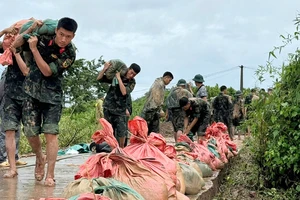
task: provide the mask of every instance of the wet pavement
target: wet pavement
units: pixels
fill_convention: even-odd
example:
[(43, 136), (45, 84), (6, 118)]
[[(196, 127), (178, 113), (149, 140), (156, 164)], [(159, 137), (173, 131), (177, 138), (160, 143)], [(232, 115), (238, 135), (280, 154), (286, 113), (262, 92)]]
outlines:
[(44, 198), (49, 197), (61, 197), (63, 190), (70, 181), (74, 180), (74, 176), (79, 169), (80, 164), (84, 163), (84, 161), (92, 154), (86, 153), (88, 154), (67, 155), (59, 156), (56, 165), (55, 173), (56, 185), (55, 187), (48, 187), (44, 186), (44, 181), (39, 182), (34, 179), (34, 175), (35, 157), (21, 158), (23, 160), (29, 163), (25, 166), (18, 167), (18, 177), (11, 179), (6, 179), (2, 178), (3, 175), (8, 168), (0, 168), (0, 199), (11, 200), (27, 200)]

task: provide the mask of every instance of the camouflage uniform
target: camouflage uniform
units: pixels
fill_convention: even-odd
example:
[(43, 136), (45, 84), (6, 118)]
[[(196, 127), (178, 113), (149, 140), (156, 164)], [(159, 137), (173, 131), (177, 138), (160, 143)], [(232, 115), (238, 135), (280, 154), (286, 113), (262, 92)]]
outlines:
[(192, 127), (191, 131), (194, 135), (195, 134), (197, 133), (198, 136), (204, 136), (205, 134), (206, 128), (208, 127), (209, 123), (210, 116), (210, 112), (209, 108), (208, 103), (200, 98), (190, 98), (189, 100), (191, 104), (190, 108), (184, 112), (184, 117), (188, 117), (189, 119), (189, 123), (190, 123), (195, 119), (193, 118), (198, 118), (198, 120), (196, 124)]
[(179, 131), (179, 130), (183, 131), (184, 125), (184, 112), (182, 108), (180, 108), (179, 101), (182, 97), (192, 98), (190, 97), (194, 96), (187, 90), (179, 86), (174, 88), (170, 91), (170, 92), (166, 100), (166, 104), (168, 109), (171, 109), (172, 115), (172, 124), (175, 132)]
[(160, 113), (164, 100), (165, 85), (162, 77), (160, 77), (155, 80), (150, 89), (146, 97), (146, 101), (140, 115), (143, 118), (147, 121), (148, 129), (148, 135), (152, 132), (158, 133), (159, 131), (159, 125)]
[[(126, 96), (122, 95), (119, 85), (110, 85), (109, 89), (105, 98), (103, 106), (104, 110), (104, 117), (112, 126), (114, 131), (114, 135), (118, 141), (120, 137), (123, 137), (127, 135), (127, 125), (128, 117), (126, 116), (126, 112), (128, 97), (130, 94), (134, 89), (136, 83), (134, 79), (129, 80), (127, 79), (123, 76), (121, 76), (122, 81), (124, 85), (126, 88)], [(112, 83), (112, 80), (107, 79), (107, 77), (103, 75), (103, 78), (99, 80), (101, 82)]]
[(214, 113), (214, 117), (213, 117), (215, 122), (221, 122), (225, 124), (227, 126), (230, 137), (232, 137), (231, 129), (232, 117), (232, 111), (233, 107), (232, 106), (232, 102), (230, 96), (229, 96), (225, 94), (221, 93), (214, 99), (213, 103)]
[(5, 139), (5, 131), (12, 130), (16, 131), (15, 133), (16, 147), (15, 159), (18, 160), (18, 152), (20, 136), (20, 124), (22, 117), (22, 107), (24, 96), (23, 89), (23, 82), (25, 77), (20, 70), (16, 60), (13, 55), (13, 65), (7, 66), (5, 75), (3, 74), (1, 78), (1, 109), (0, 113), (1, 117), (0, 138), (0, 162), (6, 161), (7, 154), (6, 156)]
[(61, 116), (63, 95), (62, 86), (63, 72), (71, 66), (75, 60), (76, 56), (75, 48), (72, 43), (71, 43), (64, 48), (60, 48), (54, 41), (54, 37), (46, 36), (40, 36), (37, 46), (39, 52), (44, 60), (49, 66), (52, 72), (51, 77), (45, 77), (41, 72), (33, 59), (30, 60), (30, 72), (26, 77), (24, 83), (24, 92), (27, 94), (24, 101), (23, 112), (23, 116), (24, 132), (27, 137), (35, 136), (41, 133), (59, 134), (58, 125)]

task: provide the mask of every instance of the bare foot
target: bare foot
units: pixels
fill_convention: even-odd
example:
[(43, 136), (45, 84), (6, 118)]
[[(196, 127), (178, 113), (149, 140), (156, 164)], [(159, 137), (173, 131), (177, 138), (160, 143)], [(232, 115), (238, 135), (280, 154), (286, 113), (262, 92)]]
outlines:
[(49, 177), (45, 179), (45, 181), (44, 185), (50, 187), (54, 187), (55, 185), (55, 180), (56, 179), (52, 178)]
[(38, 162), (38, 160), (36, 160), (35, 173), (35, 178), (38, 182), (39, 181), (43, 180), (45, 174), (45, 170), (44, 170), (46, 162), (46, 156), (43, 156), (41, 161)]
[(17, 176), (18, 174), (16, 170), (8, 170), (3, 176), (3, 178), (13, 178)]

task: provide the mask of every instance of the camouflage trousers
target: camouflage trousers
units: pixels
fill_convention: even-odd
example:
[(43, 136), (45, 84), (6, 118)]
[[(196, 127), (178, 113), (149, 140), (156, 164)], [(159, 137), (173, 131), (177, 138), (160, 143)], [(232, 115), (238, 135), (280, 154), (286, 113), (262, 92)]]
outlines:
[(60, 120), (62, 109), (62, 105), (57, 105), (46, 103), (40, 102), (39, 100), (32, 98), (28, 96), (24, 101), (23, 110), (23, 117), (24, 133), (26, 137), (31, 137), (36, 136), (42, 133), (53, 134), (55, 134), (54, 135), (59, 133), (58, 124)]
[[(205, 132), (208, 125), (209, 124), (206, 124), (202, 121), (198, 119), (198, 120), (194, 126), (192, 127), (191, 131), (195, 136), (197, 133), (197, 136), (205, 136)], [(192, 122), (194, 118), (190, 118), (189, 121), (190, 124)]]
[(148, 130), (148, 135), (152, 132), (159, 133), (159, 122), (160, 124), (159, 117), (160, 119), (159, 114), (160, 116), (159, 111), (155, 110), (148, 111), (142, 112), (141, 117), (147, 122)]
[(0, 135), (0, 163), (5, 161), (7, 158), (5, 140), (5, 131), (8, 130), (15, 130), (16, 149), (15, 158), (17, 160), (19, 159), (18, 154), (20, 135), (20, 123), (22, 115), (22, 103), (24, 103), (20, 100), (12, 99), (5, 95), (1, 103), (1, 114)]
[(175, 132), (180, 131), (180, 130), (183, 131), (184, 125), (184, 111), (180, 108), (175, 108), (177, 109), (172, 109), (172, 124)]
[[(3, 127), (3, 123), (1, 123), (0, 128), (0, 163), (4, 162), (7, 158), (6, 150), (5, 139), (5, 132)], [(20, 130), (16, 131), (15, 136), (16, 144), (16, 148), (15, 159), (17, 160), (19, 159), (18, 154), (19, 145), (20, 135), (20, 131), (18, 131)]]
[(118, 141), (120, 145), (119, 138), (127, 136), (128, 130), (128, 117), (125, 115), (116, 115), (111, 113), (108, 109), (104, 109), (104, 118), (111, 124), (114, 131), (114, 136)]

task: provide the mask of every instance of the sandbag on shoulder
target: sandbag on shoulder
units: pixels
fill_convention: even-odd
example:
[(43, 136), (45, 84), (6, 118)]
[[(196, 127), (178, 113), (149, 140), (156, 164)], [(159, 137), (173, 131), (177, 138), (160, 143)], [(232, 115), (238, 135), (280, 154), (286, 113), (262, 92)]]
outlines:
[(119, 59), (113, 59), (108, 62), (112, 65), (106, 70), (105, 74), (107, 78), (107, 79), (112, 80), (114, 78), (117, 71), (121, 72), (121, 75), (125, 75), (127, 68), (126, 64), (121, 60)]

